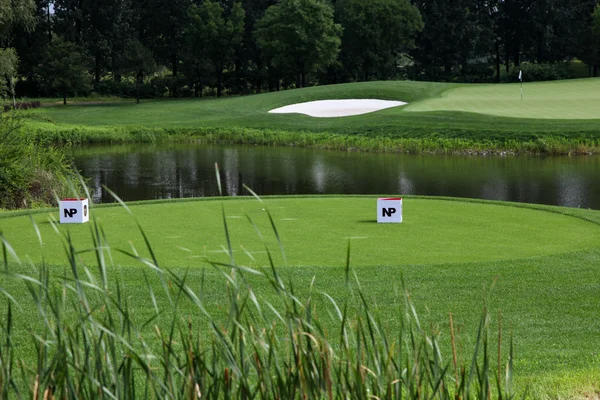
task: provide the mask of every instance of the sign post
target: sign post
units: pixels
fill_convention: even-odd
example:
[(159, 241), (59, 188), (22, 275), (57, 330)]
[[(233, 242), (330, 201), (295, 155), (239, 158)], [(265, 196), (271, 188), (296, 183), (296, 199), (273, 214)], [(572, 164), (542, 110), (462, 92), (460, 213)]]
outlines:
[(68, 223), (77, 223), (81, 224), (89, 221), (89, 202), (87, 198), (69, 198), (61, 200), (59, 203), (60, 221), (61, 224)]
[(377, 201), (377, 223), (402, 223), (402, 198), (379, 198)]

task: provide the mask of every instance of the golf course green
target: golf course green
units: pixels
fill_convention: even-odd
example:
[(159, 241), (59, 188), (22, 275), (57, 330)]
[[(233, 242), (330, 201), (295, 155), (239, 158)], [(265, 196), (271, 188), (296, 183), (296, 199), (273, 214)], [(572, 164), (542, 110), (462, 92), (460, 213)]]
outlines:
[[(501, 311), (506, 336), (513, 334), (515, 346), (515, 385), (541, 396), (556, 393), (569, 396), (598, 388), (592, 379), (600, 372), (597, 350), (600, 346), (598, 261), (600, 257), (600, 211), (448, 198), (404, 197), (403, 224), (376, 224), (376, 196), (266, 197), (262, 203), (253, 198), (221, 198), (131, 203), (128, 211), (116, 205), (97, 206), (90, 211), (106, 239), (104, 246), (110, 280), (119, 278), (131, 311), (140, 322), (153, 316), (151, 301), (168, 308), (165, 296), (152, 297), (145, 283), (154, 272), (144, 262), (116, 250), (151, 258), (137, 223), (143, 228), (159, 265), (185, 277), (190, 287), (203, 287), (203, 301), (208, 309), (222, 314), (224, 278), (218, 267), (211, 267), (207, 261), (230, 263), (230, 258), (224, 226), (225, 220), (235, 264), (258, 270), (267, 264), (267, 247), (283, 280), (292, 283), (299, 296), (310, 294), (313, 286), (337, 299), (345, 299), (344, 268), (350, 243), (350, 262), (370, 302), (377, 305), (387, 328), (398, 330), (397, 307), (402, 303), (397, 294), (403, 276), (423, 320), (440, 330), (444, 354), (449, 354), (448, 311), (452, 312), (458, 331), (459, 360), (468, 362), (486, 290), (495, 281), (487, 305), (494, 316)], [(0, 229), (22, 262), (10, 264), (10, 271), (34, 277), (42, 256), (55, 280), (67, 274), (66, 270), (65, 235), (71, 236), (83, 274), (91, 274), (88, 279), (99, 279), (92, 237), (96, 224), (58, 225), (56, 209), (31, 214), (3, 213), (0, 219)], [(15, 313), (15, 326), (37, 326), (37, 318), (24, 294), (21, 283), (3, 277), (2, 288), (23, 303)], [(257, 296), (276, 301), (270, 283), (251, 274), (246, 277)], [(181, 303), (180, 312), (198, 315), (193, 304)], [(268, 216), (270, 212), (285, 255), (285, 260)], [(154, 292), (160, 293), (160, 281), (150, 279)], [(169, 325), (170, 316), (161, 316), (156, 323)], [(18, 341), (27, 344), (25, 330)], [(35, 225), (44, 245), (39, 244)], [(327, 312), (321, 312), (327, 327)], [(492, 335), (490, 346), (496, 346)]]
[[(314, 87), (238, 97), (160, 101), (145, 101), (138, 105), (131, 102), (45, 107), (29, 112), (29, 132), (42, 140), (74, 143), (107, 142), (130, 142), (168, 140), (289, 145), (377, 151), (423, 152), (484, 151), (510, 150), (515, 152), (554, 153), (583, 153), (596, 152), (600, 138), (600, 78), (563, 81), (524, 83), (524, 100), (520, 100), (520, 84), (490, 84), (484, 85), (399, 81), (354, 83)], [(270, 114), (269, 110), (302, 102), (334, 99), (375, 99), (404, 101), (407, 105), (355, 116), (328, 118), (316, 118), (300, 114)]]
[(466, 85), (444, 91), (440, 97), (428, 99), (407, 106), (405, 111), (416, 112), (447, 111), (457, 111), (516, 118), (551, 119), (600, 119), (600, 79), (581, 79), (572, 81), (542, 82), (525, 83), (523, 91), (523, 100), (520, 99), (520, 84), (502, 85)]

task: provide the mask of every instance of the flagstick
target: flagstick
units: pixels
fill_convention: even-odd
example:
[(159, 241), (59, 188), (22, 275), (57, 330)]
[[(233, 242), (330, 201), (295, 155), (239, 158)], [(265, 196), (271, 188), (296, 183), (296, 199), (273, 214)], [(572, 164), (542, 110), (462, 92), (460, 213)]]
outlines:
[(521, 102), (523, 99), (523, 82), (522, 75), (522, 71), (520, 68), (519, 73), (519, 80), (521, 84), (521, 89), (520, 87), (521, 95)]

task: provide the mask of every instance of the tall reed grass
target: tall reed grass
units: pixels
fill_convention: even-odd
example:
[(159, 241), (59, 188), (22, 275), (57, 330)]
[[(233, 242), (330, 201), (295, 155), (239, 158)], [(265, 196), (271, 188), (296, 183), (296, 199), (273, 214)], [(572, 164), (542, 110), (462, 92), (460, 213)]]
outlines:
[[(90, 225), (94, 240), (89, 249), (76, 249), (68, 232), (64, 237), (66, 269), (61, 275), (43, 262), (36, 267), (37, 274), (24, 275), (12, 272), (12, 266), (20, 260), (1, 234), (4, 278), (20, 280), (33, 308), (26, 311), (36, 315), (41, 328), (31, 331), (32, 352), (36, 354), (28, 361), (15, 359), (15, 307), (21, 307), (24, 297), (0, 288), (8, 300), (0, 334), (0, 393), (3, 398), (64, 399), (100, 398), (121, 399), (148, 398), (175, 399), (463, 399), (514, 398), (512, 337), (508, 342), (508, 359), (502, 359), (502, 329), (498, 328), (497, 360), (490, 345), (491, 319), (487, 307), (483, 308), (470, 361), (462, 364), (457, 358), (453, 318), (449, 315), (452, 356), (443, 354), (439, 331), (422, 323), (403, 280), (397, 294), (402, 301), (396, 312), (401, 328), (397, 331), (387, 330), (379, 308), (370, 302), (350, 264), (351, 249), (348, 244), (344, 284), (349, 298), (341, 300), (319, 291), (314, 282), (302, 297), (291, 282), (284, 282), (271, 256), (273, 251), (285, 251), (267, 205), (263, 204), (273, 232), (261, 232), (251, 217), (247, 217), (259, 236), (276, 235), (279, 249), (264, 248), (272, 262), (263, 268), (249, 269), (237, 263), (230, 243), (226, 216), (223, 208), (223, 223), (230, 259), (228, 263), (208, 262), (223, 276), (223, 289), (226, 294), (225, 316), (215, 316), (207, 310), (204, 283), (195, 288), (189, 286), (187, 273), (178, 274), (161, 266), (142, 227), (137, 224), (146, 244), (148, 257), (144, 257), (134, 248), (126, 250), (112, 248), (97, 220)], [(134, 316), (117, 266), (113, 265), (111, 254), (116, 251), (126, 254), (147, 268), (144, 275), (151, 317), (141, 323)], [(269, 301), (264, 293), (255, 293), (249, 277), (268, 281), (277, 301)], [(83, 264), (80, 254), (95, 253), (95, 265)], [(201, 317), (194, 318), (181, 306), (190, 302)], [(326, 324), (316, 311), (326, 308), (333, 324)], [(163, 289), (155, 293), (154, 280)]]
[(83, 126), (65, 127), (38, 127), (34, 125), (30, 127), (31, 134), (40, 145), (54, 144), (71, 145), (111, 143), (191, 142), (195, 143), (306, 147), (331, 150), (420, 154), (418, 153), (447, 154), (485, 154), (582, 155), (600, 153), (600, 140), (585, 132), (567, 138), (562, 135), (545, 134), (541, 137), (529, 133), (499, 134), (492, 132), (477, 132), (448, 128), (441, 132), (429, 129), (417, 128), (406, 128), (401, 131), (385, 131), (366, 134), (358, 134), (352, 131), (340, 133), (240, 128), (173, 128), (169, 129), (138, 127), (125, 128), (121, 127), (87, 127)]

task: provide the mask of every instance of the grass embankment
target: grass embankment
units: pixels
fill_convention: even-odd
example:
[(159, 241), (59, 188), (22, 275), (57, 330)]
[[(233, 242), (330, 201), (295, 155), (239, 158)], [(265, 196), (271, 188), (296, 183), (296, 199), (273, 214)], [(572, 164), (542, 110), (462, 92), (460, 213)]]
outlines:
[[(583, 79), (557, 82), (526, 83), (524, 100), (520, 101), (519, 84), (499, 85), (467, 85), (421, 82), (370, 82), (325, 86), (233, 98), (164, 101), (151, 101), (138, 105), (131, 103), (46, 108), (32, 112), (31, 130), (43, 140), (77, 143), (100, 142), (130, 142), (169, 140), (309, 146), (322, 148), (400, 152), (491, 152), (508, 151), (522, 153), (566, 154), (575, 153), (597, 153), (600, 149), (600, 116), (596, 111), (600, 98), (600, 79)], [(286, 105), (315, 100), (348, 98), (370, 98), (407, 101), (409, 105), (358, 116), (337, 118), (314, 118), (303, 115), (269, 115), (269, 110)]]
[[(451, 360), (448, 312), (452, 311), (457, 332), (457, 346), (460, 362), (469, 364), (480, 316), (484, 287), (498, 279), (487, 305), (492, 315), (490, 326), (498, 326), (497, 310), (502, 310), (505, 361), (508, 330), (514, 334), (516, 383), (521, 390), (528, 385), (536, 397), (546, 394), (574, 396), (588, 390), (597, 390), (593, 378), (599, 371), (597, 350), (600, 345), (598, 310), (600, 296), (597, 267), (600, 256), (600, 211), (501, 203), (405, 198), (404, 209), (405, 223), (398, 225), (379, 225), (375, 223), (375, 197), (324, 198), (265, 198), (266, 206), (251, 199), (230, 199), (223, 202), (234, 258), (237, 264), (256, 268), (266, 263), (267, 255), (246, 215), (253, 220), (273, 253), (283, 281), (292, 283), (299, 297), (308, 296), (313, 286), (340, 301), (350, 297), (345, 282), (346, 245), (350, 240), (351, 260), (369, 304), (378, 304), (381, 321), (387, 332), (398, 332), (401, 321), (397, 313), (403, 302), (396, 294), (403, 274), (424, 324), (439, 327), (441, 346), (446, 362)], [(227, 294), (223, 289), (221, 273), (206, 265), (206, 259), (229, 262), (229, 255), (219, 200), (148, 202), (129, 206), (148, 235), (160, 264), (184, 276), (189, 287), (200, 288), (204, 306), (223, 317)], [(128, 309), (138, 322), (151, 319), (155, 312), (144, 275), (154, 270), (112, 251), (115, 262), (123, 267), (109, 267), (110, 279), (122, 278), (121, 292), (129, 299)], [(96, 207), (92, 213), (101, 222), (110, 246), (149, 256), (135, 222), (122, 208), (114, 207)], [(33, 262), (38, 262), (42, 254), (30, 218), (24, 215), (0, 220), (4, 235), (21, 255), (28, 254)], [(43, 254), (55, 279), (68, 274), (64, 265), (64, 250), (45, 212), (33, 214), (44, 243)], [(270, 281), (246, 274), (250, 288), (263, 300), (278, 302)], [(59, 233), (69, 231), (79, 249), (91, 248), (90, 226), (58, 226)], [(335, 316), (314, 291), (315, 310), (325, 331), (335, 332)], [(37, 326), (40, 322), (30, 305), (15, 313), (15, 326)], [(287, 260), (277, 254), (278, 245), (263, 207), (270, 210), (283, 243)], [(13, 280), (6, 280), (2, 286), (21, 300), (24, 296), (22, 285)], [(186, 301), (179, 305), (182, 318), (187, 315), (203, 318), (193, 303)], [(162, 314), (153, 323), (167, 327), (173, 316)], [(95, 256), (84, 251), (79, 254), (89, 265), (95, 265)], [(167, 296), (157, 294), (156, 300), (160, 307), (169, 309)], [(11, 266), (12, 271), (31, 274), (31, 267)], [(160, 280), (151, 284), (156, 294), (161, 291)], [(24, 332), (16, 342), (24, 345), (28, 340)], [(359, 299), (350, 299), (352, 307), (359, 307)], [(488, 345), (493, 349), (498, 343), (491, 337)]]

